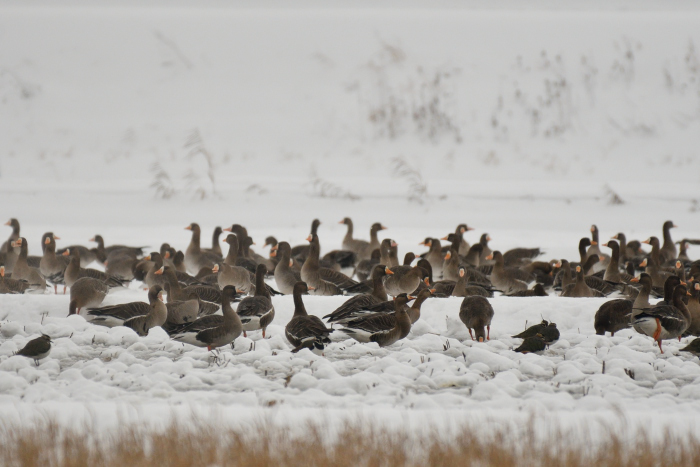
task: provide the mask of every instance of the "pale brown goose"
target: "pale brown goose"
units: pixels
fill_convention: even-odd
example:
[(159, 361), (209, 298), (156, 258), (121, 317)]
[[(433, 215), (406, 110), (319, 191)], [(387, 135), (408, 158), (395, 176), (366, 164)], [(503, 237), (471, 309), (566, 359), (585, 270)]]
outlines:
[[(183, 324), (193, 322), (200, 317), (212, 315), (218, 311), (219, 307), (212, 307), (210, 303), (201, 301), (195, 292), (191, 292), (186, 300), (172, 300), (168, 299), (166, 306), (168, 310), (168, 317), (164, 329), (168, 332)], [(166, 282), (164, 286), (165, 291), (168, 297), (171, 297), (170, 283)]]
[(358, 285), (358, 283), (343, 274), (331, 269), (320, 267), (319, 262), (320, 246), (318, 236), (310, 236), (308, 239), (310, 243), (310, 249), (308, 258), (301, 268), (301, 278), (305, 282), (312, 288), (315, 295), (335, 295), (342, 294), (342, 290)]
[(585, 280), (581, 266), (576, 266), (576, 278), (575, 282), (562, 288), (562, 291), (560, 296), (573, 298), (596, 297), (603, 297), (604, 295), (600, 292), (589, 287)]
[(464, 241), (463, 235), (468, 231), (474, 230), (475, 229), (466, 225), (468, 224), (460, 224), (455, 228), (455, 233), (460, 239), (458, 247), (458, 255), (467, 255), (470, 249), (470, 245), (465, 239)]
[(620, 246), (616, 241), (612, 240), (602, 245), (611, 249), (612, 253), (610, 257), (610, 261), (605, 271), (604, 280), (609, 282), (618, 283), (628, 283), (633, 277), (626, 273), (621, 273), (619, 264), (620, 254)]
[[(308, 256), (309, 252), (309, 245), (307, 242), (306, 244), (298, 245), (291, 248), (291, 257), (298, 261), (302, 264)], [(322, 223), (317, 219), (313, 219), (311, 226), (310, 235), (312, 236), (318, 234), (318, 228)]]
[(373, 270), (376, 265), (380, 264), (381, 255), (379, 247), (378, 249), (373, 250), (370, 259), (363, 260), (359, 262), (355, 268), (354, 275), (357, 276), (359, 281), (363, 281), (371, 279), (371, 275)]
[(254, 274), (257, 266), (257, 263), (251, 259), (242, 255), (242, 247), (238, 235), (234, 234), (228, 234), (225, 241), (229, 246), (229, 249), (227, 255), (224, 259), (225, 263), (231, 266), (236, 266), (244, 268)]
[(82, 308), (90, 308), (99, 306), (109, 292), (109, 287), (102, 281), (89, 277), (84, 277), (77, 280), (70, 289), (69, 315), (75, 314), (79, 314)]
[(148, 313), (144, 315), (136, 316), (128, 319), (124, 321), (123, 326), (130, 328), (136, 332), (140, 336), (146, 336), (151, 328), (156, 327), (161, 327), (166, 323), (167, 317), (167, 308), (162, 299), (162, 291), (158, 290), (155, 299), (150, 301)]
[(607, 266), (610, 256), (601, 252), (600, 248), (599, 231), (597, 225), (591, 225), (591, 246), (588, 248), (587, 253), (588, 256), (597, 256), (602, 259), (600, 261), (602, 263), (595, 267), (597, 271), (598, 270), (603, 270)]
[(264, 339), (267, 326), (273, 321), (275, 314), (275, 310), (270, 298), (270, 294), (265, 286), (264, 277), (266, 273), (266, 267), (263, 265), (258, 265), (256, 271), (256, 289), (255, 296), (251, 297), (247, 297), (242, 300), (237, 308), (237, 312), (241, 319), (245, 336), (247, 331), (261, 330)]
[(191, 323), (169, 330), (169, 333), (172, 339), (200, 347), (205, 347), (209, 350), (231, 344), (233, 348), (235, 339), (240, 336), (244, 326), (242, 321), (237, 313), (233, 309), (230, 304), (237, 292), (233, 286), (226, 286), (222, 292), (221, 297), (221, 306), (223, 315), (212, 315), (199, 318)]
[(301, 281), (301, 273), (293, 268), (293, 261), (291, 258), (291, 248), (288, 242), (280, 242), (273, 252), (278, 260), (274, 273), (275, 281), (279, 290), (284, 294), (288, 295), (293, 293), (295, 284)]
[(382, 265), (376, 265), (372, 274), (373, 288), (371, 293), (359, 294), (349, 299), (331, 313), (323, 317), (330, 323), (340, 322), (355, 318), (359, 310), (364, 310), (370, 307), (387, 301), (388, 299), (386, 291), (384, 287), (384, 276), (394, 274), (391, 269)]
[(128, 281), (124, 281), (96, 269), (84, 268), (80, 267), (80, 254), (78, 250), (66, 250), (61, 256), (70, 257), (69, 263), (64, 272), (64, 281), (66, 286), (71, 287), (79, 279), (85, 277), (90, 277), (102, 281), (110, 287), (123, 287), (128, 285)]
[(446, 293), (450, 289), (448, 281), (440, 281), (433, 284), (432, 287), (438, 293), (445, 294), (449, 296), (462, 297), (474, 296), (493, 297), (493, 292), (485, 287), (468, 282), (467, 268), (462, 266), (459, 270), (459, 276), (452, 289), (450, 293)]
[(64, 273), (69, 261), (68, 256), (57, 256), (55, 251), (56, 249), (55, 236), (48, 236), (44, 242), (46, 247), (40, 263), (40, 267), (39, 269), (41, 273), (47, 281), (53, 284), (55, 293), (57, 293), (57, 285), (64, 285), (64, 295), (66, 290), (64, 278)]
[(379, 223), (374, 223), (370, 229), (370, 242), (353, 238), (353, 224), (350, 218), (346, 217), (339, 223), (347, 225), (347, 233), (343, 240), (342, 245), (343, 249), (356, 253), (358, 262), (360, 260), (371, 258), (371, 253), (374, 249), (379, 248), (380, 244), (378, 237), (378, 231), (387, 229)]
[(428, 237), (418, 245), (423, 245), (429, 248), (429, 250), (426, 254), (421, 256), (431, 264), (433, 277), (437, 279), (442, 278), (443, 274), (443, 266), (444, 260), (441, 249), (440, 239)]
[(46, 281), (37, 268), (30, 267), (27, 262), (28, 250), (26, 238), (21, 237), (15, 241), (13, 245), (20, 248), (20, 252), (11, 276), (12, 279), (23, 281), (29, 284), (30, 288), (38, 292), (44, 293), (46, 286)]
[(212, 271), (217, 277), (217, 284), (222, 288), (228, 285), (234, 286), (237, 290), (247, 294), (251, 294), (255, 292), (255, 287), (252, 281), (250, 272), (246, 269), (236, 266), (231, 266), (223, 262), (214, 265)]
[(394, 299), (395, 307), (398, 311), (391, 313), (378, 313), (366, 315), (351, 321), (344, 325), (342, 331), (358, 341), (366, 343), (375, 342), (381, 347), (391, 345), (407, 336), (410, 332), (412, 323), (406, 310), (406, 305), (410, 298), (405, 294), (400, 294)]
[(456, 281), (459, 277), (460, 259), (456, 249), (453, 248), (446, 253), (443, 264), (443, 280), (451, 280)]
[(302, 294), (308, 294), (308, 287), (306, 283), (302, 282), (298, 282), (294, 287), (293, 293), (294, 307), (295, 305), (294, 313), (292, 318), (285, 327), (285, 336), (293, 347), (292, 353), (295, 353), (304, 348), (319, 352), (323, 352), (325, 346), (331, 342), (329, 336), (333, 329), (327, 328), (321, 319), (316, 316), (308, 315), (303, 302)]
[(97, 243), (98, 260), (104, 260), (112, 254), (118, 252), (121, 254), (129, 254), (135, 257), (135, 258), (143, 255), (143, 250), (147, 247), (134, 247), (118, 244), (105, 247), (104, 240), (101, 235), (97, 234), (89, 241)]
[(379, 250), (380, 252), (380, 264), (384, 265), (391, 268), (400, 265), (397, 254), (398, 250), (397, 251), (398, 244), (394, 240), (386, 238), (382, 240)]
[(481, 256), (483, 252), (483, 246), (479, 243), (478, 243), (471, 246), (464, 258), (464, 262), (465, 264), (475, 268), (479, 268), (481, 263)]
[(532, 276), (517, 268), (511, 267), (505, 267), (505, 263), (504, 258), (500, 251), (496, 250), (490, 256), (486, 258), (487, 260), (494, 259), (494, 265), (491, 276), (491, 283), (498, 289), (507, 294), (522, 290), (528, 290), (528, 281), (532, 280)]
[[(460, 320), (464, 323), (468, 330), (471, 338), (475, 340), (475, 335), (479, 342), (486, 340), (490, 340), (490, 327), (494, 312), (493, 308), (486, 298), (479, 296), (470, 296), (464, 298), (461, 305), (459, 314)], [(474, 329), (474, 335), (472, 332)]]
[(384, 286), (388, 294), (395, 297), (403, 293), (411, 293), (417, 289), (422, 281), (427, 277), (427, 272), (419, 266), (412, 267), (403, 265), (390, 268), (394, 273), (384, 277)]
[(115, 327), (124, 325), (126, 321), (140, 316), (144, 316), (148, 314), (159, 299), (162, 300), (162, 294), (163, 288), (159, 285), (155, 285), (149, 289), (148, 296), (148, 303), (142, 302), (131, 302), (101, 307), (92, 307), (87, 309), (86, 315), (86, 319), (92, 323), (107, 327)]
[(0, 294), (22, 294), (29, 290), (30, 288), (29, 284), (23, 281), (7, 278), (5, 276), (5, 267), (0, 265)]
[(627, 261), (628, 257), (636, 255), (636, 252), (633, 252), (628, 248), (626, 236), (624, 233), (621, 232), (611, 237), (611, 240), (615, 240), (619, 242), (619, 262), (623, 263), (623, 264)]
[(212, 247), (208, 249), (204, 249), (204, 251), (208, 251), (213, 253), (221, 257), (223, 256), (222, 250), (220, 244), (219, 239), (223, 231), (220, 226), (216, 226), (213, 232), (212, 239)]
[(662, 354), (662, 340), (680, 338), (690, 325), (692, 318), (688, 309), (683, 300), (688, 293), (686, 286), (681, 284), (674, 289), (672, 305), (666, 304), (658, 305), (644, 310), (635, 316), (633, 322), (634, 328), (643, 334), (651, 336), (657, 343)]
[(638, 278), (634, 278), (630, 281), (639, 283), (643, 287), (634, 301), (629, 299), (618, 299), (605, 302), (596, 312), (594, 322), (594, 327), (597, 335), (605, 335), (606, 332), (610, 332), (612, 336), (619, 331), (628, 328), (632, 325), (632, 318), (635, 310), (639, 310), (637, 314), (645, 308), (650, 307), (649, 298), (652, 288), (652, 281), (650, 276), (644, 273)]
[(483, 249), (480, 256), (480, 262), (482, 262), (486, 261), (486, 257), (491, 255), (492, 251), (490, 247), (488, 246), (488, 242), (491, 241), (491, 237), (486, 233), (483, 233), (480, 238), (479, 244), (481, 244)]
[(102, 263), (107, 259), (105, 257), (101, 260), (98, 259), (99, 256), (96, 248), (91, 249), (81, 245), (73, 245), (56, 250), (56, 255), (63, 255), (67, 250), (74, 251), (78, 251), (80, 256), (80, 266), (85, 268), (95, 261)]
[(16, 218), (12, 218), (3, 225), (12, 227), (12, 232), (6, 241), (2, 245), (0, 248), (0, 251), (6, 251), (10, 244), (20, 238), (20, 226), (19, 222)]
[(663, 245), (660, 249), (660, 258), (663, 263), (676, 259), (677, 255), (677, 251), (674, 243), (671, 236), (670, 231), (671, 228), (678, 228), (672, 221), (666, 221), (663, 225)]
[(221, 291), (218, 286), (199, 284), (195, 284), (189, 285), (183, 288), (178, 280), (173, 269), (169, 267), (165, 266), (155, 273), (165, 275), (167, 281), (164, 286), (167, 294), (167, 302), (188, 300), (193, 292), (200, 300), (200, 315), (205, 314), (210, 314), (217, 311), (220, 307), (221, 297)]
[(503, 253), (504, 264), (506, 267), (511, 266), (519, 266), (524, 264), (540, 255), (544, 253), (538, 248), (514, 248)]
[(125, 280), (132, 280), (134, 279), (142, 281), (144, 280), (146, 274), (152, 265), (150, 261), (142, 261), (137, 259), (126, 250), (124, 253), (118, 252), (113, 253), (108, 260), (105, 260), (105, 272), (110, 275)]
[(18, 254), (12, 245), (20, 236), (20, 226), (18, 220), (14, 218), (12, 218), (4, 225), (12, 227), (12, 232), (8, 238), (8, 240), (4, 242), (0, 248), (0, 264), (4, 265), (8, 275), (13, 272), (14, 266), (18, 258)]
[(192, 233), (190, 244), (185, 252), (185, 265), (188, 272), (195, 275), (202, 267), (212, 268), (214, 264), (222, 260), (221, 256), (215, 253), (202, 250), (200, 246), (201, 228), (197, 223), (192, 223), (184, 229), (192, 231)]
[(660, 245), (658, 238), (653, 236), (642, 242), (652, 246), (652, 250), (649, 257), (644, 259), (639, 265), (641, 268), (645, 268), (645, 272), (651, 276), (653, 281), (654, 286), (660, 287), (663, 286), (667, 278), (672, 275), (672, 273), (662, 268), (661, 263), (660, 249), (659, 245)]

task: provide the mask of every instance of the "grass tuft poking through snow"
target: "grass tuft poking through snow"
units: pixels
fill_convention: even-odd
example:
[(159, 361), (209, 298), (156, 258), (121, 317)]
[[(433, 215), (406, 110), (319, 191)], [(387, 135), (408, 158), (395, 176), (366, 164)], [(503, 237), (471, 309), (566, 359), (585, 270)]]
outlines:
[(596, 427), (600, 442), (591, 445), (591, 439), (580, 430), (543, 427), (542, 421), (532, 417), (527, 426), (515, 428), (511, 425), (475, 426), (463, 425), (450, 438), (441, 437), (425, 426), (420, 434), (365, 425), (360, 422), (344, 422), (334, 430), (322, 424), (310, 423), (294, 431), (264, 421), (240, 430), (203, 421), (195, 417), (186, 423), (174, 421), (162, 429), (141, 425), (123, 425), (114, 431), (105, 433), (90, 428), (89, 423), (79, 428), (66, 428), (54, 421), (44, 418), (21, 426), (5, 423), (0, 426), (0, 464), (7, 466), (129, 466), (190, 465), (196, 459), (197, 465), (236, 466), (298, 465), (371, 466), (443, 466), (466, 465), (515, 466), (537, 465), (542, 466), (565, 465), (570, 467), (609, 466), (697, 465), (700, 460), (700, 444), (694, 436), (681, 437), (669, 434), (652, 441), (644, 429), (630, 434), (604, 426)]

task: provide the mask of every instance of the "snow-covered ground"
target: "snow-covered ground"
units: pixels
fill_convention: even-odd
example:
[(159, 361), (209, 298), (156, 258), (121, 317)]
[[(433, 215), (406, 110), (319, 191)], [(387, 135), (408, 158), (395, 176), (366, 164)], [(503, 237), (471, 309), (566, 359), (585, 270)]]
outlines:
[[(214, 225), (244, 224), (260, 246), (268, 234), (297, 245), (305, 240), (312, 218), (321, 218), (320, 240), (324, 251), (339, 247), (345, 231), (337, 222), (348, 215), (355, 221), (357, 237), (366, 237), (370, 223), (381, 221), (404, 255), (427, 236), (444, 236), (464, 221), (477, 229), (465, 236), (470, 243), (488, 231), (494, 248), (541, 246), (547, 258), (577, 258), (577, 242), (596, 222), (604, 239), (620, 231), (640, 240), (657, 234), (666, 219), (678, 224), (674, 238), (700, 237), (696, 179), (700, 166), (700, 11), (694, 3), (572, 3), (567, 7), (543, 2), (527, 8), (515, 3), (443, 3), (435, 9), (416, 2), (388, 5), (307, 2), (304, 6), (180, 2), (175, 9), (158, 3), (68, 2), (62, 4), (0, 2), (0, 221), (17, 216), (34, 255), (45, 230), (57, 233), (62, 247), (102, 234), (107, 242), (158, 246), (165, 240), (183, 251), (190, 239), (184, 227), (194, 220), (202, 225), (205, 244)], [(0, 419), (15, 420), (46, 412), (69, 424), (92, 414), (109, 427), (127, 419), (155, 422), (193, 410), (239, 424), (269, 416), (282, 424), (362, 416), (397, 427), (430, 423), (446, 428), (480, 420), (517, 421), (536, 415), (565, 423), (624, 420), (654, 430), (695, 428), (700, 408), (700, 360), (677, 350), (688, 342), (666, 342), (663, 356), (647, 337), (623, 330), (613, 338), (594, 335), (593, 315), (604, 299), (493, 298), (495, 312), (490, 343), (473, 343), (458, 317), (459, 299), (430, 299), (408, 338), (385, 350), (345, 339), (338, 332), (323, 358), (305, 351), (291, 355), (283, 330), (293, 311), (291, 297), (275, 297), (276, 316), (266, 340), (256, 333), (223, 350), (217, 366), (206, 351), (173, 342), (158, 328), (142, 339), (127, 329), (106, 329), (67, 315), (68, 296), (46, 295), (0, 296)], [(509, 337), (543, 318), (557, 322), (562, 339), (541, 355), (520, 355), (511, 350), (521, 341)], [(55, 338), (53, 353), (38, 366), (12, 354), (41, 331)], [(343, 297), (304, 297), (309, 312), (323, 317), (340, 304)], [(146, 293), (135, 285), (108, 295), (107, 304), (146, 299)], [(625, 204), (609, 204), (613, 190)]]

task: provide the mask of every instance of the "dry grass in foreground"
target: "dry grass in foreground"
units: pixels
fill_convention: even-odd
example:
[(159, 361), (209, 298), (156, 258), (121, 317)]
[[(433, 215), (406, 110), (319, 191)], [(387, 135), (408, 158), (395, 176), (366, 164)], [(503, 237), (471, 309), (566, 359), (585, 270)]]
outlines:
[(221, 428), (200, 422), (185, 425), (174, 422), (165, 431), (126, 425), (114, 432), (96, 434), (90, 430), (64, 428), (53, 422), (39, 421), (20, 426), (6, 424), (0, 425), (0, 464), (4, 466), (230, 466), (434, 466), (474, 465), (483, 466), (566, 466), (571, 467), (700, 465), (700, 443), (694, 437), (680, 438), (668, 434), (653, 442), (643, 433), (628, 437), (632, 441), (624, 441), (609, 428), (595, 448), (582, 435), (555, 430), (545, 437), (535, 435), (532, 428), (517, 432), (513, 429), (495, 428), (486, 434), (483, 425), (479, 430), (465, 429), (448, 442), (434, 434), (417, 438), (400, 432), (361, 427), (357, 424), (347, 423), (339, 429), (326, 430), (318, 424), (292, 431), (263, 423), (246, 431)]

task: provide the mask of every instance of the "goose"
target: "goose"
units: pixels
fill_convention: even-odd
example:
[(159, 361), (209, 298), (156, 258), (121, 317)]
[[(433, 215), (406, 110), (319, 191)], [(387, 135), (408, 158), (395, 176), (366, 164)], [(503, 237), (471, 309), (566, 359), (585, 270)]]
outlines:
[(442, 278), (443, 274), (443, 264), (444, 260), (441, 249), (441, 244), (439, 239), (428, 237), (418, 245), (423, 245), (429, 248), (429, 251), (423, 256), (430, 264), (432, 268), (433, 278)]
[[(493, 297), (493, 292), (489, 289), (487, 289), (479, 285), (468, 282), (467, 277), (467, 271), (465, 267), (461, 266), (459, 270), (458, 278), (453, 287), (451, 293), (446, 295), (458, 297), (478, 296), (487, 297)], [(442, 290), (438, 287), (443, 287), (445, 293), (448, 289), (448, 285), (444, 283), (447, 281), (440, 281), (439, 283), (435, 283), (431, 286), (438, 291)]]
[(221, 247), (219, 241), (221, 235), (223, 231), (220, 226), (216, 226), (213, 232), (212, 239), (212, 247), (208, 249), (204, 249), (204, 251), (212, 252), (220, 257), (223, 255)]
[(192, 232), (191, 241), (185, 253), (185, 263), (187, 271), (193, 274), (197, 273), (202, 267), (212, 268), (214, 264), (218, 262), (222, 259), (220, 255), (209, 251), (205, 251), (201, 249), (200, 245), (201, 227), (196, 223), (192, 223), (184, 229)]
[(517, 266), (529, 261), (539, 256), (544, 253), (538, 248), (514, 248), (503, 253), (503, 257), (505, 266)]
[(342, 221), (338, 222), (347, 226), (347, 232), (343, 240), (342, 245), (343, 249), (356, 253), (358, 261), (359, 260), (367, 259), (371, 257), (371, 253), (374, 249), (379, 248), (380, 244), (378, 237), (378, 232), (387, 229), (380, 223), (374, 223), (370, 229), (370, 242), (353, 238), (353, 224), (350, 218), (346, 217)]
[(91, 248), (91, 249), (81, 245), (73, 245), (56, 250), (56, 255), (63, 255), (67, 251), (78, 251), (80, 255), (80, 267), (87, 268), (92, 262), (97, 261), (102, 264), (106, 259), (106, 257), (101, 257), (101, 256), (96, 248)]
[(162, 294), (163, 288), (159, 285), (154, 285), (149, 289), (148, 296), (148, 303), (138, 301), (100, 307), (91, 307), (86, 310), (86, 319), (92, 323), (107, 327), (112, 327), (123, 326), (126, 321), (141, 316), (147, 315), (156, 304), (157, 301), (162, 300)]
[(64, 295), (66, 291), (64, 276), (65, 269), (68, 265), (69, 261), (68, 257), (64, 256), (57, 256), (55, 250), (56, 250), (55, 235), (46, 236), (44, 253), (41, 260), (39, 269), (41, 273), (47, 281), (53, 284), (55, 293), (57, 293), (57, 287), (59, 284), (64, 285)]
[(599, 307), (595, 315), (594, 322), (594, 328), (597, 335), (605, 335), (606, 332), (610, 332), (612, 337), (619, 331), (628, 328), (632, 325), (634, 310), (642, 310), (651, 306), (649, 303), (649, 296), (652, 290), (652, 281), (650, 276), (644, 273), (638, 278), (631, 279), (631, 282), (637, 282), (643, 287), (634, 301), (629, 299), (618, 299), (607, 301)]
[(685, 347), (678, 350), (682, 351), (689, 352), (697, 356), (700, 356), (700, 338), (696, 338)]
[(468, 242), (464, 240), (463, 235), (468, 231), (474, 230), (474, 228), (469, 226), (466, 224), (459, 224), (456, 228), (454, 234), (459, 237), (459, 244), (457, 252), (460, 255), (467, 255), (470, 249), (470, 246)]
[(9, 278), (5, 278), (5, 267), (0, 265), (0, 294), (22, 294), (30, 289), (30, 285), (26, 282), (14, 279)]
[(109, 286), (102, 281), (89, 277), (82, 277), (72, 284), (70, 291), (69, 316), (73, 314), (79, 314), (82, 308), (90, 308), (99, 306), (109, 292)]
[(358, 280), (362, 282), (366, 280), (371, 279), (371, 274), (373, 270), (376, 265), (380, 264), (381, 254), (380, 250), (381, 247), (372, 251), (371, 258), (360, 261), (355, 268), (353, 275), (357, 276)]
[(610, 256), (602, 253), (600, 249), (599, 231), (597, 226), (595, 224), (590, 227), (591, 235), (591, 245), (587, 251), (587, 257), (595, 256), (599, 257), (600, 261), (599, 264), (595, 265), (593, 272), (597, 272), (605, 269), (607, 266), (610, 259)]
[(109, 258), (104, 261), (105, 271), (107, 274), (123, 280), (135, 280), (143, 281), (148, 270), (152, 266), (152, 262), (148, 261), (141, 261), (136, 258), (126, 250), (112, 253)]
[(39, 361), (45, 358), (50, 354), (51, 348), (51, 343), (53, 342), (49, 336), (42, 333), (40, 337), (31, 340), (21, 349), (15, 354), (33, 359), (36, 366), (39, 366)]
[(88, 241), (97, 243), (98, 259), (102, 258), (107, 259), (112, 254), (118, 252), (121, 254), (129, 254), (135, 258), (143, 255), (143, 250), (147, 247), (134, 247), (123, 245), (112, 245), (108, 247), (105, 247), (103, 237), (98, 234)]
[[(479, 296), (470, 296), (464, 298), (461, 305), (459, 314), (460, 320), (464, 323), (468, 330), (471, 338), (475, 341), (475, 335), (479, 342), (490, 339), (490, 327), (494, 312), (493, 308), (486, 298)], [(474, 334), (472, 332), (474, 329)]]
[(622, 283), (620, 282), (628, 283), (633, 278), (629, 274), (620, 272), (619, 262), (620, 258), (620, 245), (615, 240), (611, 240), (602, 245), (611, 249), (612, 251), (608, 265), (607, 265), (603, 279), (608, 282), (617, 283)]
[(266, 273), (266, 267), (261, 264), (257, 266), (255, 278), (256, 278), (256, 288), (255, 295), (251, 297), (247, 297), (242, 300), (237, 308), (237, 312), (240, 317), (243, 324), (244, 337), (246, 332), (261, 329), (263, 338), (265, 338), (266, 328), (273, 320), (275, 316), (275, 310), (270, 298), (270, 294), (265, 286), (264, 277)]
[(649, 308), (645, 309), (634, 317), (633, 327), (643, 334), (651, 336), (658, 345), (661, 353), (663, 354), (662, 341), (667, 339), (680, 338), (690, 325), (691, 319), (690, 313), (683, 300), (684, 296), (689, 295), (688, 291), (685, 285), (680, 284), (673, 290), (673, 304), (662, 304)]
[(663, 225), (663, 245), (660, 249), (660, 258), (662, 262), (667, 262), (676, 259), (677, 255), (677, 251), (674, 243), (671, 236), (670, 231), (671, 228), (678, 228), (672, 221), (666, 221)]
[(394, 267), (390, 270), (394, 273), (384, 277), (384, 286), (388, 294), (395, 297), (403, 293), (410, 293), (417, 289), (419, 285), (427, 276), (427, 272), (419, 266), (412, 267), (403, 265)]
[[(291, 248), (291, 257), (298, 261), (302, 264), (308, 256), (310, 247), (308, 243), (304, 244), (298, 245)], [(318, 227), (322, 224), (318, 219), (314, 219), (311, 224), (310, 235), (312, 236), (318, 234)]]
[(225, 241), (229, 246), (229, 249), (227, 255), (224, 259), (224, 263), (233, 267), (241, 267), (254, 274), (257, 266), (257, 263), (251, 259), (242, 255), (242, 246), (238, 236), (235, 234), (228, 234)]
[(293, 269), (294, 262), (292, 259), (292, 250), (288, 242), (283, 241), (278, 244), (271, 254), (275, 256), (278, 260), (277, 264), (274, 271), (274, 276), (277, 287), (282, 293), (288, 295), (293, 293), (296, 283), (301, 282), (301, 276), (300, 271)]
[(589, 287), (585, 280), (581, 266), (576, 266), (576, 279), (574, 283), (568, 285), (562, 289), (560, 296), (565, 297), (579, 298), (590, 297), (604, 297), (603, 293)]
[(391, 268), (399, 265), (400, 264), (398, 260), (397, 251), (398, 244), (392, 239), (385, 238), (382, 241), (379, 248), (380, 254), (380, 259), (379, 264), (381, 264)]
[(222, 291), (220, 304), (222, 309), (223, 315), (212, 315), (201, 317), (191, 323), (169, 330), (170, 337), (177, 341), (187, 343), (199, 347), (206, 347), (208, 351), (230, 344), (233, 348), (235, 339), (240, 336), (244, 326), (238, 314), (233, 309), (230, 304), (235, 297), (236, 291), (233, 286), (226, 286)]
[(326, 268), (320, 267), (319, 262), (320, 247), (318, 236), (310, 236), (306, 239), (310, 242), (310, 249), (308, 258), (304, 263), (301, 269), (301, 279), (311, 288), (314, 295), (337, 295), (342, 294), (342, 291), (359, 284), (342, 273)]
[(80, 265), (80, 255), (79, 250), (65, 250), (62, 256), (70, 257), (69, 263), (64, 272), (64, 282), (66, 286), (71, 287), (79, 279), (85, 277), (90, 277), (102, 281), (110, 287), (123, 287), (128, 284), (129, 281), (125, 281), (109, 275), (104, 272), (95, 269), (87, 268), (82, 268)]
[(372, 274), (373, 289), (371, 293), (360, 294), (353, 297), (346, 301), (331, 313), (323, 317), (329, 323), (340, 322), (350, 317), (354, 317), (356, 313), (367, 308), (387, 301), (388, 299), (384, 284), (384, 276), (394, 274), (390, 268), (382, 265), (376, 265)]
[(496, 250), (485, 259), (489, 260), (494, 259), (494, 264), (491, 276), (491, 281), (494, 286), (506, 294), (528, 289), (528, 282), (532, 279), (531, 275), (517, 268), (511, 267), (505, 267), (505, 261), (503, 256), (500, 251)]
[(164, 286), (167, 296), (167, 302), (189, 300), (191, 294), (195, 294), (200, 301), (200, 315), (208, 314), (212, 314), (220, 309), (221, 295), (221, 291), (217, 286), (213, 286), (201, 284), (195, 284), (189, 285), (183, 288), (177, 278), (173, 269), (169, 267), (164, 266), (154, 274), (162, 274), (166, 276), (166, 282)]
[(396, 312), (392, 313), (374, 313), (365, 315), (350, 321), (343, 326), (342, 331), (357, 341), (365, 343), (375, 342), (381, 347), (385, 347), (391, 345), (408, 336), (410, 332), (412, 324), (406, 309), (407, 303), (415, 297), (410, 297), (405, 294), (399, 294), (394, 300)]
[(46, 290), (46, 281), (37, 268), (30, 267), (27, 262), (28, 250), (27, 240), (21, 236), (13, 243), (14, 247), (20, 247), (20, 252), (11, 276), (12, 279), (23, 281), (27, 283), (32, 290), (42, 293)]
[(308, 287), (306, 283), (299, 281), (294, 287), (293, 293), (294, 307), (294, 313), (292, 318), (285, 327), (285, 335), (287, 339), (293, 347), (292, 353), (295, 353), (304, 348), (319, 352), (323, 352), (325, 345), (330, 344), (329, 334), (333, 332), (333, 328), (327, 328), (321, 319), (316, 316), (308, 315), (302, 299), (302, 294), (308, 294)]
[(532, 289), (524, 290), (517, 291), (510, 294), (503, 295), (509, 297), (530, 297), (545, 296), (549, 296), (544, 287), (541, 283), (536, 283)]
[(444, 258), (443, 266), (442, 270), (444, 274), (442, 276), (443, 280), (451, 280), (455, 281), (458, 279), (459, 275), (460, 260), (459, 255), (454, 247), (447, 252)]
[[(148, 313), (144, 315), (135, 316), (124, 321), (122, 325), (135, 331), (140, 336), (146, 336), (151, 328), (156, 327), (161, 327), (166, 323), (168, 312), (166, 305), (162, 302), (162, 290), (159, 286), (155, 286), (161, 289), (156, 292), (155, 300), (151, 300), (150, 303)], [(151, 298), (149, 292), (149, 299)]]
[(479, 244), (481, 245), (483, 249), (480, 255), (480, 262), (482, 263), (486, 261), (486, 257), (492, 254), (492, 249), (488, 246), (488, 242), (492, 240), (488, 233), (483, 233), (480, 238)]
[(4, 265), (6, 269), (6, 273), (8, 274), (12, 273), (18, 257), (17, 253), (12, 245), (16, 240), (20, 238), (20, 226), (19, 222), (16, 218), (12, 218), (4, 224), (11, 227), (12, 227), (12, 232), (8, 238), (0, 247), (0, 263)]

